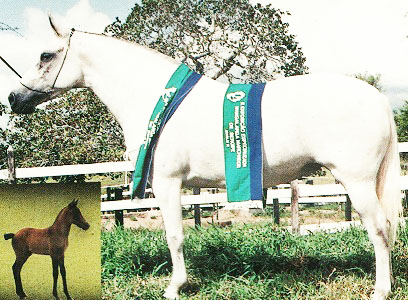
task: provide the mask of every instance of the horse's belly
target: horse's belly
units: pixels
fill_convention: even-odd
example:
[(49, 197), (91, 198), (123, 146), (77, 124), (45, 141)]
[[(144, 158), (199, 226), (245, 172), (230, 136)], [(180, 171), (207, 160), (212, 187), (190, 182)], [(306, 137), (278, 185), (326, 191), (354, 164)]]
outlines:
[[(222, 129), (222, 122), (215, 119), (204, 128), (200, 128), (201, 123), (198, 119), (188, 122), (194, 130), (190, 130), (182, 127), (173, 126), (169, 127), (167, 132), (161, 138), (157, 148), (154, 163), (154, 176), (177, 177), (181, 177), (183, 187), (212, 187), (225, 188), (225, 168)], [(279, 149), (285, 149), (287, 146), (277, 142), (275, 145), (272, 141), (274, 151), (264, 151), (264, 169), (263, 167), (264, 186), (267, 187), (292, 180), (298, 177), (300, 174), (307, 173), (306, 167), (313, 164), (313, 160), (298, 149), (297, 153), (290, 154), (286, 151), (279, 151)], [(264, 139), (273, 140), (276, 133), (268, 137), (264, 137)]]

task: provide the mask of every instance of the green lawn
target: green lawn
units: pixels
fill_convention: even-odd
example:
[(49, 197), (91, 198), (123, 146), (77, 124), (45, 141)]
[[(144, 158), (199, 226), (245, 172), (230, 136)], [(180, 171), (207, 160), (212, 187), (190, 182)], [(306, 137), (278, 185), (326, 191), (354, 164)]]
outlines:
[[(25, 227), (44, 228), (52, 225), (59, 211), (66, 206), (75, 198), (79, 199), (78, 205), (84, 217), (91, 226), (86, 232), (72, 224), (69, 239), (69, 246), (65, 253), (65, 262), (68, 286), (71, 296), (75, 299), (95, 300), (100, 298), (100, 184), (66, 184), (0, 185), (0, 299), (17, 299), (11, 267), (15, 260), (15, 256), (10, 240), (5, 241), (2, 235), (6, 232), (14, 233)], [(32, 255), (22, 269), (22, 280), (24, 289), (29, 299), (52, 299), (52, 265), (50, 256)], [(58, 289), (61, 299), (65, 299), (62, 288), (61, 276), (59, 276)]]
[[(295, 236), (269, 224), (258, 225), (237, 225), (227, 228), (210, 227), (198, 229), (186, 228), (185, 254), (190, 283), (182, 292), (182, 299), (238, 299), (242, 300), (259, 299), (368, 299), (374, 284), (374, 253), (365, 231), (359, 227), (335, 234), (318, 233), (308, 236)], [(163, 231), (118, 229), (102, 233), (102, 299), (160, 299), (162, 294), (170, 279), (171, 264)], [(408, 227), (402, 233), (393, 253), (393, 259), (395, 282), (391, 299), (408, 299)]]

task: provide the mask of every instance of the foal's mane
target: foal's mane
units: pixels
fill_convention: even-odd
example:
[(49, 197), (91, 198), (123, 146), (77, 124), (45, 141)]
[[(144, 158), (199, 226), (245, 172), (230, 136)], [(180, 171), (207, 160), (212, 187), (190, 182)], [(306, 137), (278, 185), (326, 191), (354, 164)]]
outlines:
[(57, 221), (68, 208), (68, 206), (65, 206), (67, 207), (62, 208), (60, 212), (58, 214), (53, 223), (53, 226)]

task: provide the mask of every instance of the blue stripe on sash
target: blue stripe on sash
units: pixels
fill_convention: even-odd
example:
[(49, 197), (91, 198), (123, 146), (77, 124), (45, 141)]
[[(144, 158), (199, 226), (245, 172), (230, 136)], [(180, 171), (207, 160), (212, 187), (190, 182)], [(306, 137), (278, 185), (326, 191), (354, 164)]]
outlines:
[(153, 136), (146, 154), (145, 162), (143, 168), (142, 178), (140, 183), (136, 189), (134, 194), (139, 198), (143, 199), (145, 195), (145, 190), (150, 176), (151, 170), (154, 154), (155, 148), (161, 133), (165, 125), (170, 119), (173, 115), (178, 107), (202, 76), (203, 75), (193, 72), (180, 88), (175, 97), (171, 102), (165, 112), (163, 116), (163, 120), (158, 129), (158, 134)]
[(263, 159), (262, 136), (261, 102), (263, 93), (264, 91), (265, 83), (259, 83), (257, 84), (253, 84), (248, 96), (247, 120), (248, 119), (247, 125), (248, 129), (248, 142), (250, 146), (250, 183), (251, 200), (263, 200)]

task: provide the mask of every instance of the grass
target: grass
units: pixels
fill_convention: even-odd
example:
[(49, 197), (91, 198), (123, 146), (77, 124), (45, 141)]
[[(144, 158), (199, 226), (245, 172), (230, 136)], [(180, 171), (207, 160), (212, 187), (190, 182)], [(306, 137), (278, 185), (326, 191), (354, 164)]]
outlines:
[[(309, 236), (301, 236), (293, 235), (269, 224), (261, 225), (235, 225), (226, 229), (214, 227), (186, 229), (185, 254), (190, 283), (181, 293), (183, 299), (228, 299), (233, 300), (246, 299), (368, 299), (374, 284), (374, 253), (364, 229), (356, 228), (334, 234), (317, 233)], [(171, 263), (163, 231), (154, 231), (143, 229), (136, 230), (116, 228), (113, 232), (102, 232), (102, 299), (160, 299), (162, 294), (170, 279)], [(402, 233), (393, 253), (393, 261), (395, 282), (391, 299), (408, 299), (408, 253), (408, 227)]]

